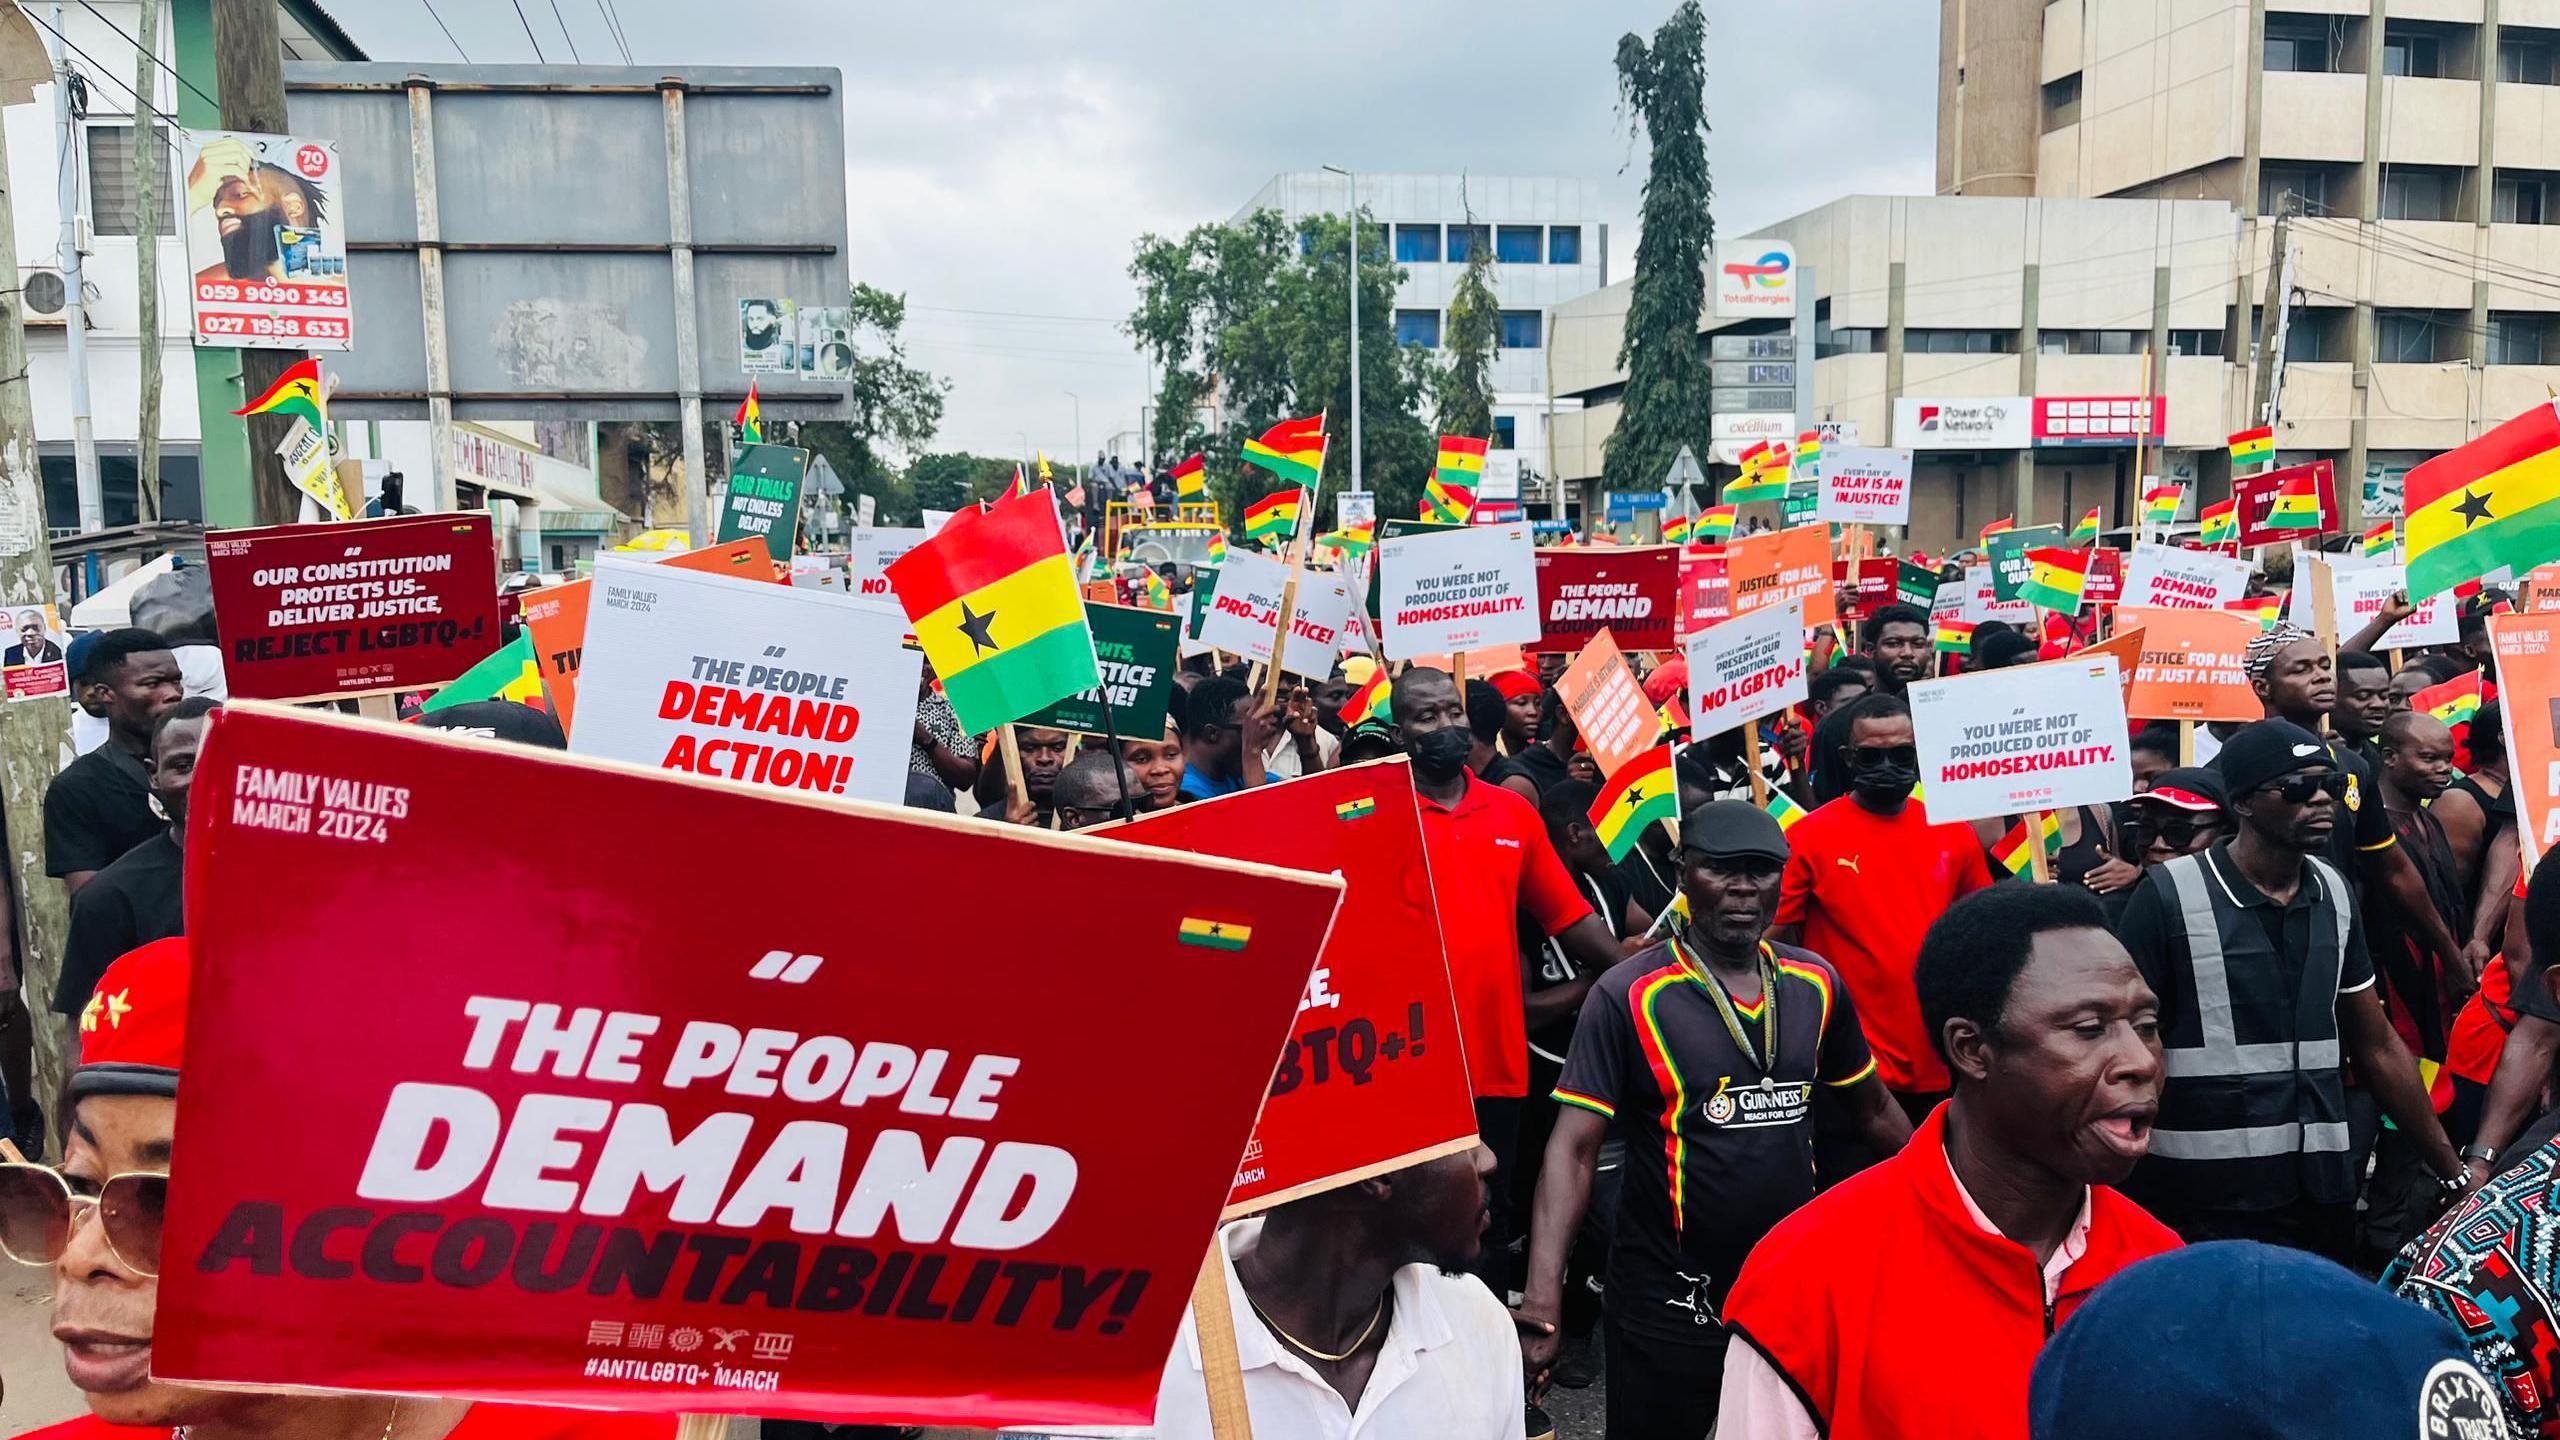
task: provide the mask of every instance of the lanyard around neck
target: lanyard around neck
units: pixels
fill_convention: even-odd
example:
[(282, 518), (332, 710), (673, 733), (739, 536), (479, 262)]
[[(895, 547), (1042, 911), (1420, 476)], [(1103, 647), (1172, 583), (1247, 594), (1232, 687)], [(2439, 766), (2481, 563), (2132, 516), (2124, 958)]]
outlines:
[(1735, 1045), (1745, 1056), (1753, 1058), (1764, 1076), (1774, 1074), (1777, 1046), (1777, 980), (1772, 947), (1764, 940), (1758, 946), (1758, 966), (1761, 980), (1760, 1023), (1763, 1038), (1756, 1054), (1735, 1005), (1712, 969), (1675, 934), (1669, 940), (1677, 959), (1705, 990)]

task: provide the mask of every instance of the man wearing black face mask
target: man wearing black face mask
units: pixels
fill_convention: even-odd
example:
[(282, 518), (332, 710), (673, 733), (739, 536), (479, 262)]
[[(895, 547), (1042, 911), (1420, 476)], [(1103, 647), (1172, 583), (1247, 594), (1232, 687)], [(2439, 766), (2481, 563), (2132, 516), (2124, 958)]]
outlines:
[(1790, 849), (1772, 939), (1803, 944), (1833, 963), (1854, 997), (1882, 1078), (1915, 1120), (1945, 1096), (1950, 1082), (1920, 1013), (1912, 975), (1928, 926), (1956, 900), (1991, 883), (1984, 852), (1968, 826), (1932, 824), (1911, 793), (1919, 778), (1915, 736), (1907, 704), (1900, 697), (1874, 692), (1843, 710), (1849, 739), (1842, 753), (1851, 792), (1816, 809), (1789, 831)]
[[(1507, 1293), (1509, 1195), (1528, 1080), (1528, 1029), (1578, 1012), (1594, 978), (1619, 959), (1618, 943), (1573, 882), (1530, 802), (1473, 774), (1467, 765), (1474, 742), (1461, 693), (1446, 672), (1417, 666), (1395, 679), (1391, 702), (1394, 728), (1411, 761), (1460, 1030), (1475, 1091), (1480, 1135), (1496, 1157), (1492, 1226), (1476, 1266), (1498, 1295)], [(1526, 994), (1520, 937), (1524, 930), (1555, 939), (1579, 975), (1565, 983)]]

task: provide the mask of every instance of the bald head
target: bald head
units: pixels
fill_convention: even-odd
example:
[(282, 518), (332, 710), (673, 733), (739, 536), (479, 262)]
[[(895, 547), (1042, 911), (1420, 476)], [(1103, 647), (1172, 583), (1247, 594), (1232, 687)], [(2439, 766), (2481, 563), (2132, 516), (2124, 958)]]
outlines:
[(1126, 795), (1134, 801), (1144, 798), (1145, 788), (1125, 762), (1104, 749), (1084, 750), (1059, 773), (1052, 792), (1052, 803), (1066, 829), (1080, 829), (1112, 817)]
[(2432, 800), (2451, 783), (2454, 744), (2449, 727), (2435, 716), (2414, 710), (2391, 714), (2380, 731), (2384, 783), (2419, 804)]

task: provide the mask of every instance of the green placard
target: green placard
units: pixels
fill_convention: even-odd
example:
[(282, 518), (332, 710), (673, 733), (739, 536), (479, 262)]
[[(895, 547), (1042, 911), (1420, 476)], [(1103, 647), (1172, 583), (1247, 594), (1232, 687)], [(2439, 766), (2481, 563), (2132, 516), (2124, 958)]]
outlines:
[(740, 454), (730, 476), (715, 538), (720, 543), (750, 537), (764, 539), (773, 560), (787, 563), (793, 552), (801, 489), (812, 455), (808, 450), (778, 445), (750, 445)]
[(1995, 533), (1990, 537), (1987, 549), (1995, 602), (2015, 601), (2032, 568), (2026, 552), (2035, 549), (2062, 547), (2065, 531), (2059, 525), (2041, 525)]
[(1897, 569), (1896, 599), (1901, 603), (1913, 605), (1925, 611), (1931, 607), (1940, 579), (1936, 570), (1902, 560)]
[(1213, 602), (1217, 581), (1221, 571), (1217, 568), (1200, 568), (1193, 571), (1190, 595), (1192, 603), (1184, 638), (1194, 642), (1198, 641), (1203, 622)]
[[(1176, 662), (1177, 617), (1168, 611), (1089, 603), (1085, 606), (1102, 678), (1102, 686), (1065, 699), (1023, 718), (1019, 724), (1059, 729), (1087, 734), (1156, 739), (1164, 733)], [(1107, 718), (1103, 701), (1110, 701)]]
[(1791, 528), (1816, 522), (1820, 496), (1820, 484), (1802, 485), (1791, 483), (1781, 501), (1781, 528)]

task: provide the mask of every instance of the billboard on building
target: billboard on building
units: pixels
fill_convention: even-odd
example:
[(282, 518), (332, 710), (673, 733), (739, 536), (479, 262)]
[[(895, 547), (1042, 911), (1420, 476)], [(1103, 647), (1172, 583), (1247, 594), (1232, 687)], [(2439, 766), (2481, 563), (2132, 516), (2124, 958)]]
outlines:
[(2033, 444), (2032, 407), (2026, 397), (1903, 397), (1895, 400), (1893, 444), (1897, 448), (1928, 450), (2023, 449)]
[(1712, 260), (1713, 313), (1716, 318), (1794, 318), (1797, 303), (1796, 256), (1792, 244), (1777, 240), (1744, 239), (1716, 247)]
[(2034, 399), (2033, 435), (2038, 446), (2124, 446), (2139, 440), (2157, 445), (2165, 434), (2165, 397), (2107, 396), (2038, 397)]
[(184, 230), (195, 344), (202, 347), (346, 351), (352, 344), (344, 211), (346, 200), (336, 144), (294, 136), (225, 131), (181, 132), (187, 206)]

